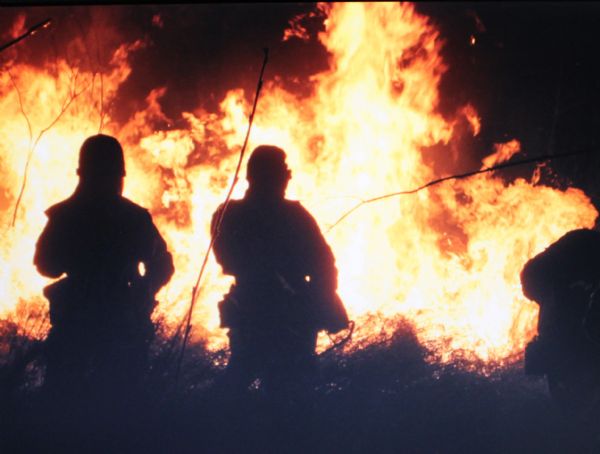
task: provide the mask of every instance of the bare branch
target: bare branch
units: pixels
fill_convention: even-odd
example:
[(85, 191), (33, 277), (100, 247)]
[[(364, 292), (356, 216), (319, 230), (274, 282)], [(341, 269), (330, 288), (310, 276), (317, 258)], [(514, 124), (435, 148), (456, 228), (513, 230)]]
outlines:
[(11, 227), (15, 226), (17, 214), (26, 188), (28, 177), (29, 168), (36, 148), (45, 133), (55, 126), (71, 105), (83, 92), (87, 90), (87, 86), (77, 92), (75, 87), (77, 75), (77, 71), (70, 79), (70, 92), (65, 99), (58, 114), (51, 123), (41, 130), (32, 145), (31, 143), (32, 135), (30, 123), (24, 111), (19, 89), (12, 81), (18, 94), (21, 110), (27, 121), (30, 134), (30, 145), (24, 171), (23, 179), (13, 212)]
[(9, 68), (7, 72), (11, 81), (11, 82), (17, 93), (19, 103), (20, 111), (24, 118), (27, 124), (29, 135), (29, 147), (31, 144), (32, 139), (33, 141), (33, 136), (31, 124), (28, 116), (25, 111), (23, 102), (21, 92)]
[(455, 175), (448, 176), (436, 179), (414, 189), (402, 191), (386, 194), (361, 201), (352, 208), (346, 212), (333, 224), (327, 229), (326, 233), (328, 233), (355, 211), (364, 205), (386, 199), (402, 195), (414, 194), (422, 190), (449, 180), (465, 179), (478, 174), (486, 173), (502, 169), (534, 163), (548, 161), (561, 158), (590, 153), (595, 151), (587, 149), (557, 154), (552, 154), (535, 157), (512, 162), (503, 163), (495, 166), (490, 167)]
[[(15, 205), (11, 222), (11, 226), (14, 227), (19, 208), (26, 188), (29, 170), (36, 147), (46, 132), (55, 126), (76, 99), (89, 88), (89, 83), (78, 91), (77, 89), (79, 73), (79, 68), (71, 63), (68, 53), (64, 57), (68, 65), (70, 72), (68, 93), (61, 106), (58, 115), (45, 127), (40, 131), (34, 142), (32, 126), (25, 111), (21, 93), (11, 73), (7, 70), (13, 85), (18, 95), (19, 103), (21, 112), (27, 123), (29, 134), (29, 139), (28, 152), (24, 172), (23, 179)], [(78, 21), (83, 38), (89, 63), (91, 68), (94, 66), (92, 80), (92, 91), (94, 79), (96, 72), (100, 73), (101, 92), (100, 96), (101, 100), (99, 133), (102, 129), (104, 121), (104, 85), (102, 72), (97, 71), (97, 65), (93, 65), (90, 53), (80, 21)], [(36, 28), (48, 25), (49, 21), (34, 26), (29, 32), (35, 32)], [(100, 60), (100, 53), (97, 34), (96, 36), (97, 52), (98, 65)], [(56, 44), (52, 36), (52, 46), (56, 54)], [(58, 83), (59, 79), (55, 82)]]
[(19, 103), (20, 111), (24, 118), (28, 127), (29, 139), (28, 150), (29, 148), (28, 156), (26, 162), (24, 173), (24, 177), (20, 192), (16, 202), (12, 217), (11, 226), (14, 227), (16, 218), (17, 211), (24, 191), (24, 188), (26, 184), (28, 169), (30, 162), (31, 151), (33, 147), (32, 146), (33, 135), (32, 128), (29, 118), (25, 111), (22, 97), (21, 92), (12, 74), (9, 69), (7, 69), (11, 82), (17, 93)]
[[(100, 76), (100, 121), (98, 131), (100, 134), (104, 125), (105, 112), (104, 109), (104, 80), (103, 73), (100, 68), (97, 71)], [(101, 64), (101, 54), (99, 41), (96, 29), (94, 31), (94, 35), (96, 43), (96, 51), (97, 69)]]
[(76, 23), (79, 29), (85, 49), (88, 62), (88, 64), (92, 72), (92, 94), (93, 92), (96, 76), (98, 73), (100, 80), (100, 108), (99, 113), (100, 119), (98, 133), (102, 131), (104, 124), (105, 113), (104, 108), (104, 80), (103, 73), (100, 68), (101, 66), (101, 51), (100, 40), (99, 40), (96, 27), (93, 28), (93, 32), (96, 49), (96, 61), (94, 62), (91, 56), (93, 53), (90, 49), (88, 42), (86, 33), (82, 25), (83, 21), (78, 20)]

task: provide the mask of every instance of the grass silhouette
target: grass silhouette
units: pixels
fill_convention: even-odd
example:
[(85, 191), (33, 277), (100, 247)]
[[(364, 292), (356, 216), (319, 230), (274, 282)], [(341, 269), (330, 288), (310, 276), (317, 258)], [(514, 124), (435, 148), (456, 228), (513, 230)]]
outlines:
[(174, 385), (173, 350), (169, 339), (159, 333), (152, 351), (151, 365), (137, 396), (126, 402), (100, 402), (84, 398), (74, 404), (50, 399), (43, 392), (43, 344), (20, 335), (16, 325), (6, 321), (0, 327), (0, 381), (1, 415), (0, 452), (199, 453), (287, 453), (291, 452), (356, 453), (370, 452), (397, 453), (538, 453), (598, 452), (598, 424), (584, 425), (565, 419), (550, 398), (544, 379), (524, 376), (521, 362), (483, 374), (469, 371), (459, 362), (442, 365), (427, 360), (432, 353), (418, 343), (411, 324), (398, 318), (393, 336), (373, 340), (367, 345), (348, 345), (345, 351), (334, 350), (320, 357), (318, 378), (312, 394), (300, 400), (274, 402), (263, 394), (257, 382), (242, 399), (218, 395), (215, 386), (226, 362), (227, 351), (209, 352), (202, 343), (190, 344), (178, 383)]

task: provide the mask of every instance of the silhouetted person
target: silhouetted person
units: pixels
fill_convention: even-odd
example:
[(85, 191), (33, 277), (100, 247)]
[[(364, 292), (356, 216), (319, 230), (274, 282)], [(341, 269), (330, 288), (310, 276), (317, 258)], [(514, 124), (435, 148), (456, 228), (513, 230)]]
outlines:
[(591, 293), (600, 285), (600, 232), (586, 229), (579, 229), (567, 233), (541, 253), (526, 263), (521, 274), (522, 287), (525, 295), (540, 306), (538, 329), (539, 337), (554, 342), (572, 342), (581, 334), (584, 318), (589, 311)]
[(577, 411), (584, 408), (589, 400), (589, 395), (600, 391), (600, 250), (600, 232), (586, 229), (579, 229), (567, 233), (541, 253), (527, 262), (521, 273), (523, 294), (540, 306), (538, 322), (538, 337), (528, 345), (525, 358), (527, 372), (532, 374), (547, 375), (551, 393), (565, 409)]
[(257, 377), (270, 395), (288, 394), (294, 390), (307, 390), (314, 373), (317, 332), (324, 329), (335, 333), (348, 325), (346, 312), (337, 294), (337, 271), (333, 254), (314, 219), (299, 202), (284, 199), (291, 172), (285, 162), (286, 154), (278, 147), (262, 145), (253, 151), (247, 166), (248, 189), (243, 199), (229, 201), (218, 235), (216, 229), (223, 209), (223, 205), (213, 214), (212, 231), (215, 236), (214, 253), (224, 273), (235, 276), (235, 283), (219, 306), (222, 326), (229, 329), (231, 355), (224, 381), (231, 389), (243, 392)]
[(174, 271), (172, 258), (148, 211), (122, 196), (125, 168), (122, 147), (114, 137), (97, 135), (86, 139), (80, 150), (78, 171), (79, 183), (71, 197), (47, 209), (48, 222), (37, 243), (34, 262), (41, 275), (54, 278), (65, 277), (45, 288), (44, 292), (50, 303), (51, 328), (46, 342), (47, 360), (46, 386), (50, 390), (71, 396), (76, 394), (115, 397), (115, 393), (131, 391), (143, 373), (149, 344), (154, 333), (150, 316), (155, 306), (155, 293), (168, 282)]

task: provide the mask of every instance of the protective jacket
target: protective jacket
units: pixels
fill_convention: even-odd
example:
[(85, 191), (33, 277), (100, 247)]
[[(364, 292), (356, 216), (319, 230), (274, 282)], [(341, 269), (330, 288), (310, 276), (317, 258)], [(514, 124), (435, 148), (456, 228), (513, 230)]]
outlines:
[(51, 277), (67, 276), (63, 279), (47, 287), (44, 292), (50, 301), (51, 322), (53, 327), (75, 323), (110, 324), (125, 324), (148, 319), (155, 305), (154, 295), (170, 278), (174, 270), (171, 254), (147, 211), (124, 197), (117, 196), (101, 198), (92, 198), (76, 192), (72, 197), (47, 209), (48, 222), (37, 243), (34, 263), (41, 274)]
[(223, 205), (215, 212), (212, 223), (213, 235), (217, 235), (214, 246), (214, 252), (225, 273), (235, 276), (236, 283), (220, 305), (222, 327), (234, 327), (240, 324), (282, 324), (300, 329), (339, 331), (348, 325), (347, 313), (337, 293), (337, 270), (332, 252), (322, 235), (316, 221), (299, 202), (282, 199), (263, 199), (247, 193), (244, 199), (231, 201), (228, 206), (219, 232), (215, 230), (223, 209)]

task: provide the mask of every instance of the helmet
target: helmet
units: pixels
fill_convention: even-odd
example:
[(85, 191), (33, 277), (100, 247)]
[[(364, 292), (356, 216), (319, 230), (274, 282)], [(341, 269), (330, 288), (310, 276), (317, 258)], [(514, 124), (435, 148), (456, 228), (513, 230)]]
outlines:
[(286, 162), (286, 154), (281, 148), (270, 145), (261, 145), (254, 149), (248, 161), (247, 170), (247, 178), (250, 183), (261, 183), (274, 182), (283, 180), (287, 181), (291, 174)]
[(125, 167), (123, 150), (117, 139), (107, 135), (99, 134), (90, 137), (85, 140), (80, 149), (78, 173), (81, 177), (87, 178), (92, 177), (108, 177), (125, 176)]

